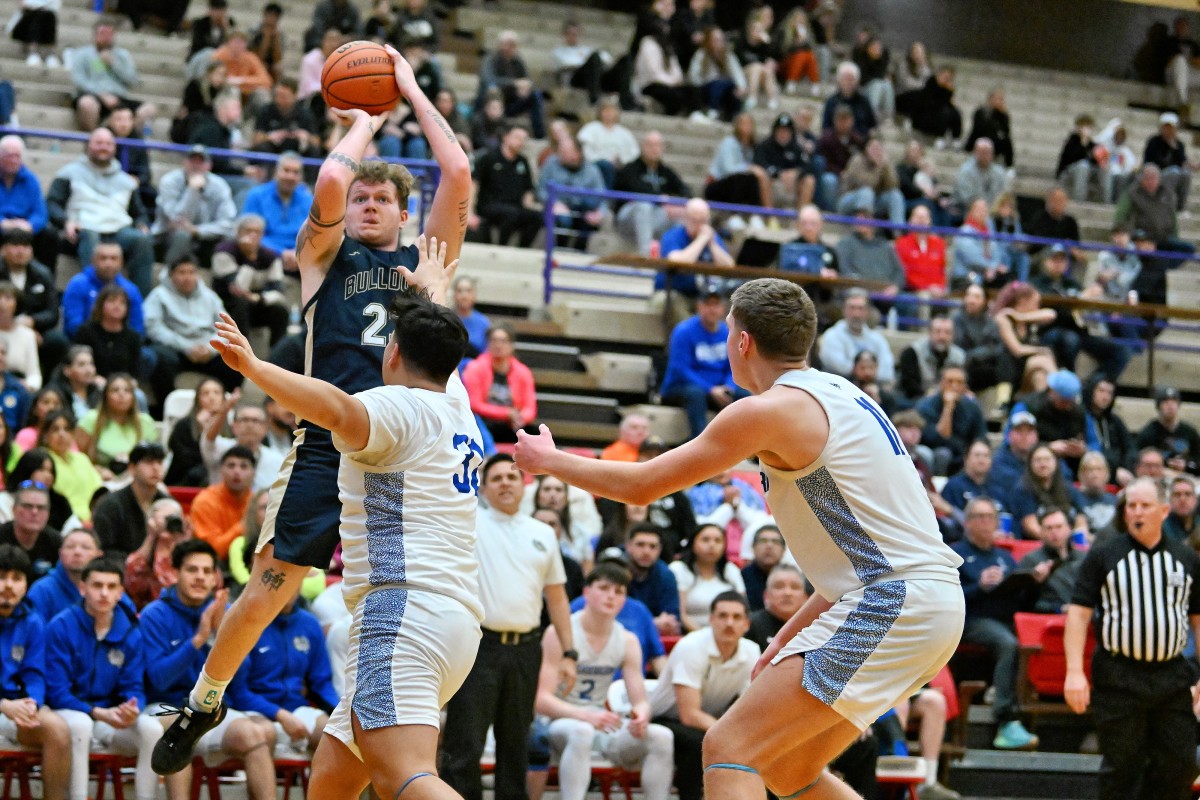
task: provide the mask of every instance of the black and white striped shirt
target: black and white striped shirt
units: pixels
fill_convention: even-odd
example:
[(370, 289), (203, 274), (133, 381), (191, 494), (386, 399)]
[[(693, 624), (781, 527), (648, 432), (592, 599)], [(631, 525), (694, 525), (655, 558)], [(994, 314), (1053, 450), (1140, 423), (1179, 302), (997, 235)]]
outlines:
[(1082, 563), (1072, 595), (1072, 604), (1097, 609), (1098, 645), (1108, 652), (1139, 661), (1160, 662), (1178, 658), (1186, 644), (1190, 615), (1200, 614), (1200, 557), (1188, 546), (1164, 536), (1155, 548), (1147, 549), (1126, 534), (1119, 534), (1093, 545)]

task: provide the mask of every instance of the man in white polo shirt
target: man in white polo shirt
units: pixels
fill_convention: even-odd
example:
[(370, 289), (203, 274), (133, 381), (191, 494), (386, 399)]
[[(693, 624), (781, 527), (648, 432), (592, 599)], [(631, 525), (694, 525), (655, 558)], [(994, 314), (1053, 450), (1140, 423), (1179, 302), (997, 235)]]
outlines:
[(718, 595), (712, 602), (708, 627), (689, 634), (679, 641), (669, 655), (666, 666), (650, 698), (653, 722), (673, 730), (675, 738), (675, 783), (681, 800), (700, 800), (703, 794), (702, 744), (705, 733), (750, 685), (751, 672), (761, 653), (759, 646), (744, 637), (749, 628), (749, 607), (745, 598), (737, 592), (729, 591)]
[(481, 641), (475, 664), (463, 685), (447, 705), (443, 741), (442, 779), (466, 800), (482, 800), (480, 761), (490, 725), (495, 737), (495, 800), (527, 800), (528, 741), (542, 657), (540, 624), (543, 598), (563, 652), (559, 667), (559, 683), (565, 693), (573, 687), (578, 656), (574, 648), (569, 602), (565, 589), (565, 573), (554, 529), (520, 512), (525, 479), (510, 455), (499, 453), (488, 459), (481, 470), (480, 495), (488, 507), (479, 506), (476, 525), (476, 553), (479, 563), (480, 597), (484, 610)]

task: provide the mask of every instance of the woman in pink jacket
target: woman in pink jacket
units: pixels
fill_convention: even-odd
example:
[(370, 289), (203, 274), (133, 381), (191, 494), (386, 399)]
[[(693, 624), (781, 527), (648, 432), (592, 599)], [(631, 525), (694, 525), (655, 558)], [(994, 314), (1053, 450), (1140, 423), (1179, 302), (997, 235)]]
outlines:
[(537, 413), (536, 393), (532, 371), (513, 356), (515, 333), (507, 326), (501, 325), (490, 328), (487, 334), (487, 350), (465, 367), (463, 378), (470, 400), (472, 411), (482, 419), (497, 443), (511, 443), (516, 441), (516, 431), (533, 423)]

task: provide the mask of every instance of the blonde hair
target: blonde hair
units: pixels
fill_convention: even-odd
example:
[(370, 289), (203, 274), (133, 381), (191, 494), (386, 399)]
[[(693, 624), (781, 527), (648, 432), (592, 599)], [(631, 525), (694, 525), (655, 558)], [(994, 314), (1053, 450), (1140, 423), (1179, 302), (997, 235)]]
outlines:
[(370, 185), (375, 185), (390, 182), (395, 186), (399, 202), (402, 208), (406, 207), (408, 198), (415, 183), (414, 177), (404, 166), (375, 160), (361, 162), (352, 182), (359, 182)]

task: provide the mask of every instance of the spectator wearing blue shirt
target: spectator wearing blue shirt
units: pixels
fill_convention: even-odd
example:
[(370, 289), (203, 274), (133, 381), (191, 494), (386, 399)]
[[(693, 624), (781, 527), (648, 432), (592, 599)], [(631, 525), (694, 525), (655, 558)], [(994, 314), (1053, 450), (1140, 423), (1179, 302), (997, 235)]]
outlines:
[(1013, 628), (1015, 611), (1019, 610), (1020, 594), (998, 588), (1016, 569), (1016, 563), (1008, 551), (995, 546), (998, 529), (998, 513), (994, 502), (987, 498), (975, 498), (966, 507), (965, 538), (950, 546), (963, 560), (959, 571), (966, 604), (966, 615), (962, 641), (985, 647), (995, 661), (993, 680), (995, 691), (993, 713), (998, 729), (993, 745), (1000, 749), (1021, 749), (1037, 746), (1038, 739), (1024, 728), (1020, 722), (1016, 690), (1019, 644)]
[(966, 373), (962, 367), (945, 367), (941, 373), (939, 390), (921, 400), (915, 407), (926, 423), (921, 442), (935, 451), (935, 474), (948, 474), (961, 468), (969, 443), (987, 436), (987, 429), (983, 414), (977, 402), (967, 395)]
[[(689, 264), (710, 264), (722, 267), (732, 267), (735, 262), (724, 241), (711, 225), (711, 212), (707, 201), (694, 197), (684, 205), (683, 222), (665, 230), (660, 241), (661, 256), (670, 261)], [(658, 299), (669, 289), (671, 293), (671, 318), (673, 322), (687, 318), (692, 304), (700, 297), (701, 289), (710, 286), (699, 276), (689, 273), (677, 273), (669, 276), (664, 270), (655, 274), (654, 290)]]
[(0, 136), (0, 232), (16, 229), (27, 230), (33, 237), (35, 258), (53, 271), (59, 249), (57, 233), (52, 229), (47, 229), (49, 216), (41, 185), (37, 177), (23, 162), (25, 147), (23, 141), (16, 135)]
[(629, 558), (632, 575), (627, 597), (643, 602), (654, 617), (655, 626), (661, 635), (677, 636), (681, 633), (680, 618), (680, 598), (676, 579), (660, 556), (662, 552), (662, 531), (652, 523), (639, 523), (630, 530), (625, 546), (625, 552)]
[(691, 503), (694, 514), (699, 517), (707, 516), (717, 509), (723, 503), (727, 502), (726, 495), (732, 489), (737, 491), (741, 503), (757, 511), (765, 511), (765, 501), (755, 488), (745, 481), (732, 475), (732, 470), (726, 470), (716, 476), (686, 490), (687, 496)]
[[(656, 675), (660, 673), (666, 662), (666, 655), (662, 640), (655, 623), (654, 616), (642, 601), (629, 597), (615, 619), (637, 637), (642, 648), (644, 670), (647, 674)], [(626, 554), (618, 548), (612, 547), (597, 555), (597, 564), (605, 562), (615, 563), (632, 572), (632, 563)], [(585, 599), (580, 596), (571, 601), (571, 613), (581, 610), (585, 604)]]
[(320, 740), (328, 715), (339, 702), (339, 695), (333, 688), (330, 662), (320, 622), (310, 611), (296, 608), (297, 598), (293, 598), (263, 633), (239, 673), (245, 676), (244, 691), (233, 690), (232, 701), (234, 706), (247, 712), (259, 714), (275, 723), (277, 755), (293, 755), (297, 751), (307, 754)]
[(71, 758), (70, 797), (79, 799), (87, 796), (89, 750), (93, 741), (115, 752), (137, 757), (135, 788), (137, 799), (155, 798), (159, 779), (151, 767), (151, 752), (164, 731), (157, 720), (140, 714), (146, 703), (143, 680), (145, 666), (141, 635), (136, 618), (118, 605), (123, 593), (123, 568), (114, 560), (102, 558), (93, 561), (83, 570), (83, 604), (67, 609), (52, 620), (47, 629), (47, 703), (65, 719), (71, 733)]
[(460, 274), (453, 284), (454, 311), (468, 332), (469, 346), (460, 368), (487, 349), (487, 333), (491, 326), (490, 319), (475, 309), (477, 294), (477, 280), (471, 277)]
[[(558, 142), (556, 152), (547, 159), (541, 168), (537, 191), (538, 201), (544, 204), (548, 198), (548, 187), (551, 182), (572, 188), (599, 191), (605, 191), (607, 187), (600, 169), (594, 164), (584, 160), (580, 146), (574, 138), (568, 136)], [(558, 245), (586, 251), (589, 234), (599, 228), (608, 214), (607, 202), (601, 197), (576, 195), (565, 193), (556, 198), (553, 210), (556, 231), (570, 230), (578, 232), (558, 239)]]
[(242, 210), (244, 214), (257, 214), (263, 217), (267, 223), (263, 238), (263, 245), (281, 254), (285, 271), (295, 273), (298, 269), (295, 252), (296, 240), (299, 230), (308, 216), (313, 197), (312, 191), (303, 181), (303, 162), (300, 154), (288, 152), (281, 155), (276, 165), (273, 179), (248, 190)]
[(93, 250), (92, 264), (70, 279), (63, 293), (63, 329), (66, 334), (73, 337), (76, 332), (89, 318), (96, 298), (102, 288), (114, 282), (125, 290), (129, 303), (128, 324), (131, 329), (144, 336), (145, 328), (143, 313), (143, 295), (132, 282), (121, 274), (124, 258), (120, 246), (115, 243), (99, 242)]
[[(203, 540), (191, 539), (177, 544), (170, 555), (179, 582), (163, 591), (161, 597), (146, 606), (139, 619), (146, 664), (145, 685), (148, 705), (143, 714), (154, 720), (157, 713), (180, 705), (199, 675), (211, 647), (210, 643), (223, 621), (227, 603), (227, 590), (214, 591), (219, 573), (218, 557), (212, 546)], [(275, 796), (275, 772), (272, 751), (275, 735), (271, 722), (230, 709), (223, 721), (203, 736), (198, 743), (199, 755), (237, 758), (243, 761), (247, 777), (247, 793), (252, 800), (272, 800)], [(169, 797), (185, 796), (191, 781), (190, 767), (166, 778)], [(231, 695), (239, 691), (231, 687)]]
[(79, 605), (82, 597), (82, 572), (87, 565), (102, 554), (98, 535), (92, 529), (76, 528), (62, 537), (58, 562), (50, 572), (31, 586), (28, 595), (28, 601), (43, 619), (50, 620), (69, 607)]
[(2, 545), (0, 549), (0, 748), (9, 749), (19, 745), (41, 750), (43, 790), (42, 796), (48, 800), (65, 800), (70, 768), (69, 731), (65, 721), (45, 704), (45, 643), (43, 619), (24, 600), (31, 578), (31, 563), (26, 553), (11, 545)]
[(712, 288), (701, 298), (696, 315), (676, 325), (671, 335), (668, 348), (668, 359), (661, 391), (664, 402), (682, 406), (686, 411), (692, 437), (698, 436), (707, 425), (707, 410), (711, 407), (718, 410), (747, 394), (734, 384), (726, 347), (728, 329), (724, 320), (727, 310), (724, 295)]
[(968, 446), (962, 470), (950, 477), (942, 488), (941, 495), (949, 504), (960, 511), (964, 510), (969, 501), (977, 497), (988, 497), (995, 501), (1000, 511), (1009, 511), (1008, 486), (997, 481), (991, 475), (993, 459), (990, 445), (986, 439), (977, 439)]

